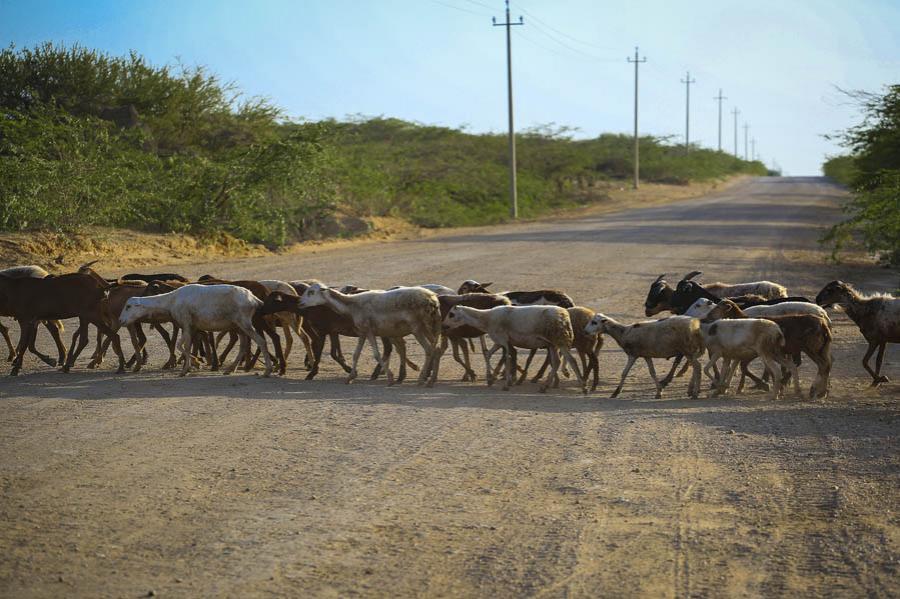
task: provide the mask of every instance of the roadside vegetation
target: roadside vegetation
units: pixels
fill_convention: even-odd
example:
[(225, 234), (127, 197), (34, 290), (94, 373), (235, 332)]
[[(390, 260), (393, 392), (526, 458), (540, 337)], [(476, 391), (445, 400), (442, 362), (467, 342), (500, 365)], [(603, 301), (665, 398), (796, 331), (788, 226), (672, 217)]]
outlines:
[(859, 124), (840, 133), (837, 137), (848, 150), (848, 155), (829, 158), (823, 166), (823, 173), (853, 190), (851, 201), (844, 207), (849, 218), (831, 229), (825, 240), (834, 244), (835, 254), (848, 244), (860, 239), (867, 249), (889, 265), (900, 266), (900, 85), (890, 85), (880, 94), (864, 92), (849, 92), (862, 109), (863, 119)]
[[(506, 142), (503, 134), (479, 134), (379, 117), (313, 122), (290, 120), (268, 100), (244, 97), (237, 88), (201, 67), (151, 65), (137, 53), (118, 58), (76, 45), (68, 47), (49, 44), (27, 49), (5, 48), (0, 54), (0, 231), (68, 231), (98, 225), (214, 237), (224, 233), (274, 248), (294, 240), (324, 236), (337, 215), (396, 216), (426, 227), (486, 224), (504, 221), (508, 216)], [(527, 217), (603, 200), (610, 185), (627, 185), (632, 169), (630, 136), (606, 134), (594, 139), (575, 139), (570, 129), (547, 126), (518, 134), (520, 214)], [(722, 152), (696, 148), (688, 154), (665, 138), (641, 138), (642, 180), (682, 185), (741, 173), (766, 175), (763, 163), (742, 161)]]

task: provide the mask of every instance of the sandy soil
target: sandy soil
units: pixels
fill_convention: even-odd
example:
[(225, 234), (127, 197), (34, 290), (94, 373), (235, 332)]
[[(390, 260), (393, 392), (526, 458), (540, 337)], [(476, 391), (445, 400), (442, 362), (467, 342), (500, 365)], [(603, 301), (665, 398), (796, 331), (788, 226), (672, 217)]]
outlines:
[[(0, 596), (23, 597), (252, 596), (584, 596), (754, 596), (890, 597), (900, 595), (900, 385), (893, 381), (873, 391), (859, 362), (865, 349), (857, 329), (843, 314), (834, 314), (836, 367), (827, 401), (767, 401), (757, 392), (735, 398), (686, 400), (686, 381), (679, 380), (655, 401), (646, 369), (636, 366), (620, 399), (608, 400), (625, 360), (611, 340), (601, 354), (601, 386), (593, 396), (581, 397), (570, 380), (545, 396), (529, 383), (510, 392), (457, 381), (463, 372), (447, 359), (436, 388), (386, 387), (383, 381), (343, 385), (343, 372), (328, 360), (315, 382), (305, 382), (299, 351), (285, 378), (198, 373), (182, 380), (158, 369), (164, 358), (155, 339), (151, 367), (139, 374), (116, 376), (110, 370), (57, 373), (29, 358), (21, 377), (0, 379)], [(440, 234), (417, 240), (369, 243), (282, 256), (180, 265), (183, 274), (292, 279), (312, 277), (375, 287), (406, 283), (494, 280), (503, 288), (562, 286), (579, 302), (625, 320), (638, 319), (649, 282), (659, 274), (704, 269), (706, 281), (768, 278), (787, 283), (793, 293), (812, 295), (831, 278), (849, 279), (868, 289), (895, 289), (897, 274), (864, 265), (828, 265), (816, 241), (824, 227), (840, 218), (841, 191), (818, 179), (755, 179), (703, 198), (619, 213)], [(900, 379), (895, 346), (883, 367), (890, 378)], [(812, 370), (805, 364), (801, 373), (808, 387)]]

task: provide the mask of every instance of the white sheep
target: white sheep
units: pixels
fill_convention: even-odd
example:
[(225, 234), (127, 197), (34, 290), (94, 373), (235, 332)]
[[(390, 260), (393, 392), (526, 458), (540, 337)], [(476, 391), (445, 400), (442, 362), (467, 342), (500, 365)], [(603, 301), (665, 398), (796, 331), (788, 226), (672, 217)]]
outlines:
[(628, 373), (638, 358), (644, 358), (656, 386), (656, 399), (661, 398), (662, 386), (657, 378), (652, 359), (657, 358), (668, 359), (677, 356), (685, 356), (693, 369), (688, 391), (689, 397), (698, 398), (700, 382), (700, 365), (698, 360), (705, 349), (698, 319), (682, 316), (676, 316), (654, 321), (646, 321), (627, 325), (620, 323), (601, 313), (597, 313), (585, 327), (585, 332), (589, 335), (605, 333), (614, 339), (628, 356), (628, 360), (619, 384), (610, 398), (616, 398), (621, 391)]
[[(809, 314), (823, 318), (826, 322), (831, 323), (826, 311), (821, 307), (815, 304), (807, 302), (792, 301), (771, 305), (759, 305), (746, 308), (742, 310), (746, 316), (756, 318), (764, 318), (772, 316), (782, 316), (800, 314)], [(685, 315), (703, 318), (718, 304), (706, 298), (699, 298), (685, 311)]]
[(444, 323), (449, 327), (453, 328), (469, 325), (488, 334), (495, 343), (506, 350), (506, 375), (503, 390), (509, 390), (515, 372), (514, 357), (514, 347), (533, 349), (547, 348), (551, 361), (551, 370), (540, 389), (543, 393), (551, 385), (558, 384), (558, 373), (561, 357), (568, 363), (576, 374), (583, 391), (587, 392), (581, 372), (569, 351), (575, 337), (568, 310), (555, 306), (498, 306), (487, 310), (455, 305), (448, 313)]
[[(342, 315), (349, 316), (359, 334), (359, 338), (347, 382), (351, 382), (356, 378), (359, 356), (366, 342), (370, 343), (375, 359), (386, 374), (389, 386), (394, 384), (394, 378), (388, 364), (384, 362), (378, 348), (376, 337), (386, 337), (402, 341), (403, 336), (412, 334), (423, 347), (426, 357), (418, 379), (419, 384), (434, 384), (428, 378), (437, 355), (441, 328), (440, 306), (436, 294), (422, 287), (402, 287), (390, 290), (366, 291), (349, 295), (330, 288), (318, 282), (314, 282), (301, 294), (300, 307), (325, 305)], [(401, 346), (398, 342), (398, 352), (404, 360)]]
[[(764, 280), (735, 284), (731, 284), (719, 282), (703, 284), (703, 289), (720, 298), (735, 297), (749, 294), (762, 296), (767, 299), (775, 299), (788, 297), (788, 291), (786, 287), (777, 283), (770, 281)], [(694, 271), (686, 275), (682, 280), (687, 281), (698, 275), (702, 275), (702, 271)]]
[(226, 284), (203, 285), (189, 284), (170, 292), (154, 296), (129, 298), (119, 316), (120, 326), (128, 326), (144, 318), (154, 319), (169, 318), (181, 328), (182, 336), (179, 341), (184, 365), (180, 376), (185, 376), (191, 367), (190, 350), (194, 331), (224, 331), (237, 330), (240, 334), (240, 350), (234, 362), (222, 372), (230, 375), (249, 352), (249, 338), (258, 343), (265, 361), (265, 377), (270, 375), (272, 367), (265, 338), (256, 329), (254, 322), (256, 311), (264, 304), (252, 292), (244, 288)]

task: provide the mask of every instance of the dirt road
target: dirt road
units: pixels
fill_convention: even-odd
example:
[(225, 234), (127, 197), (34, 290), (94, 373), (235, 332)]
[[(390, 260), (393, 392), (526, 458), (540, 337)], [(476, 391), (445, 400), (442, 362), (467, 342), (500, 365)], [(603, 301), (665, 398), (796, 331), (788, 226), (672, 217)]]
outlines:
[[(612, 597), (775, 596), (884, 597), (900, 595), (900, 386), (896, 381), (872, 391), (859, 362), (865, 348), (855, 327), (842, 314), (835, 314), (835, 364), (831, 396), (825, 402), (766, 401), (758, 392), (737, 398), (685, 400), (686, 381), (680, 380), (654, 401), (647, 371), (636, 366), (620, 399), (608, 400), (625, 360), (610, 340), (601, 355), (601, 386), (596, 395), (581, 397), (571, 381), (544, 396), (529, 384), (509, 392), (458, 382), (462, 370), (445, 360), (440, 385), (426, 391), (410, 384), (388, 389), (382, 382), (343, 385), (343, 373), (328, 361), (316, 382), (304, 382), (299, 355), (285, 378), (199, 373), (182, 380), (158, 369), (164, 358), (157, 344), (148, 371), (122, 376), (82, 369), (64, 376), (29, 359), (21, 377), (0, 379), (0, 595), (109, 597), (168, 596), (471, 596)], [(872, 289), (896, 286), (895, 275), (874, 268), (827, 265), (816, 241), (825, 226), (839, 219), (840, 190), (818, 179), (751, 180), (717, 195), (660, 207), (595, 217), (457, 232), (417, 241), (374, 243), (297, 256), (178, 267), (184, 274), (293, 279), (313, 277), (374, 287), (432, 282), (454, 285), (465, 279), (494, 280), (498, 289), (560, 286), (578, 302), (629, 321), (640, 317), (648, 285), (658, 274), (703, 269), (706, 281), (768, 278), (786, 283), (793, 294), (812, 296), (831, 278), (845, 278)], [(900, 379), (896, 346), (890, 349), (884, 370), (893, 380)], [(804, 364), (802, 375), (807, 388), (813, 372)]]

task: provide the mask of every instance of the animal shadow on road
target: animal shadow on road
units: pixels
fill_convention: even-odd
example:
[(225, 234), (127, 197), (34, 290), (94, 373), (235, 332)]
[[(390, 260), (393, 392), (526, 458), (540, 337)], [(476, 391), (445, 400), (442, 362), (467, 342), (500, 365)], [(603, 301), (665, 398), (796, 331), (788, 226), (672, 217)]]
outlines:
[(825, 403), (802, 402), (790, 399), (771, 402), (759, 395), (693, 400), (683, 398), (681, 391), (673, 390), (669, 398), (653, 400), (650, 386), (642, 386), (625, 398), (609, 399), (607, 390), (584, 397), (572, 386), (544, 394), (537, 392), (537, 385), (524, 385), (505, 392), (496, 387), (445, 382), (430, 390), (409, 383), (388, 388), (383, 382), (359, 382), (347, 386), (337, 380), (303, 381), (292, 378), (262, 378), (254, 374), (228, 376), (204, 374), (175, 379), (141, 374), (124, 377), (110, 373), (72, 373), (65, 375), (54, 372), (21, 376), (15, 379), (0, 379), (0, 406), (19, 399), (34, 400), (125, 402), (133, 400), (184, 399), (210, 400), (275, 401), (345, 404), (372, 406), (383, 404), (407, 406), (419, 409), (451, 409), (496, 410), (514, 413), (555, 414), (596, 414), (612, 425), (620, 419), (661, 419), (681, 421), (753, 435), (790, 437), (831, 436), (846, 439), (861, 437), (896, 438), (900, 413), (889, 404), (848, 402), (840, 397)]

